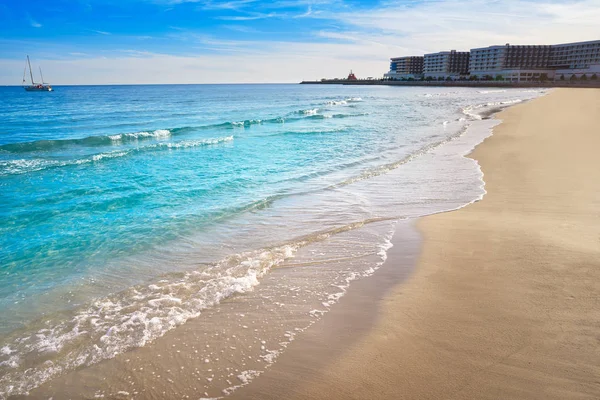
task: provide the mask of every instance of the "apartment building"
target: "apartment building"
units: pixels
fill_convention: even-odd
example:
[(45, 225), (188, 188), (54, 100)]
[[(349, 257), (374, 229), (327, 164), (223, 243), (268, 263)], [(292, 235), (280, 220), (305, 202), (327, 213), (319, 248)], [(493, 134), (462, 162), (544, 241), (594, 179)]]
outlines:
[(550, 67), (550, 62), (552, 50), (552, 46), (546, 45), (513, 45), (507, 44), (503, 46), (492, 46), (484, 48), (471, 49), (471, 54), (469, 68), (469, 74), (479, 78), (490, 77), (494, 79), (500, 76), (502, 79), (517, 82), (535, 80), (554, 77), (554, 69)]
[(409, 79), (407, 78), (420, 79), (423, 74), (424, 56), (406, 56), (404, 57), (390, 58), (390, 71), (383, 76), (387, 78), (398, 79)]
[(587, 79), (595, 75), (600, 79), (600, 40), (592, 41), (553, 45), (549, 63), (549, 67), (556, 69), (555, 79), (570, 79), (574, 76), (580, 79), (585, 75)]
[(436, 79), (442, 78), (445, 79), (449, 78), (453, 79), (457, 79), (468, 74), (470, 53), (468, 52), (458, 52), (455, 50), (426, 54), (424, 56), (424, 62), (423, 71), (425, 78), (430, 77)]
[(390, 70), (384, 77), (399, 79), (405, 78), (424, 79), (431, 78), (436, 79), (467, 79), (466, 75), (482, 79), (495, 79), (513, 82), (522, 82), (552, 79), (558, 80), (573, 79), (600, 79), (600, 40), (553, 45), (499, 45), (472, 49), (468, 52), (458, 52), (454, 50), (427, 54), (422, 57), (416, 56), (391, 58)]

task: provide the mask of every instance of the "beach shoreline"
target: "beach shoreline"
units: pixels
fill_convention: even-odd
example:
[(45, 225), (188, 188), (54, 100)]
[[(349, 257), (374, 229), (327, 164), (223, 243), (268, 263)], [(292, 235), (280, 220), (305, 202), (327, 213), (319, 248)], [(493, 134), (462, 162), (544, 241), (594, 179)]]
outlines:
[[(503, 121), (486, 140), (471, 153), (483, 170), (487, 193), (483, 200), (456, 211), (424, 217), (417, 224), (425, 240), (415, 273), (381, 300), (376, 322), (366, 334), (319, 370), (294, 365), (293, 352), (304, 353), (300, 340), (276, 365), (250, 385), (236, 392), (231, 399), (297, 398), (302, 399), (378, 399), (399, 398), (422, 399), (452, 398), (505, 399), (600, 398), (600, 356), (598, 345), (600, 274), (600, 233), (597, 206), (600, 184), (597, 176), (598, 164), (594, 151), (600, 140), (593, 132), (599, 121), (600, 90), (559, 89), (538, 99), (506, 109), (496, 116)], [(390, 250), (387, 266), (398, 262)], [(336, 339), (323, 336), (322, 347)]]
[[(424, 214), (415, 213), (406, 219), (383, 221), (367, 224), (364, 228), (334, 236), (331, 248), (308, 246), (279, 267), (273, 269), (262, 284), (249, 293), (224, 300), (219, 306), (204, 310), (202, 318), (193, 319), (147, 346), (143, 346), (56, 377), (29, 392), (29, 396), (18, 396), (10, 398), (46, 398), (50, 395), (96, 397), (182, 398), (186, 396), (208, 398), (279, 398), (303, 392), (305, 383), (322, 380), (323, 372), (370, 336), (373, 329), (381, 324), (384, 307), (392, 295), (414, 272), (422, 245), (421, 235), (415, 225), (419, 215), (432, 215), (428, 212)], [(457, 183), (431, 195), (417, 191), (411, 194), (423, 200), (452, 197), (452, 192), (471, 195), (437, 212), (444, 213), (465, 207), (480, 199), (484, 192), (479, 166), (465, 155), (492, 133), (493, 127), (499, 124), (492, 116), (503, 108), (529, 100), (512, 98), (501, 102), (476, 103), (461, 110), (472, 122), (463, 130), (420, 153), (417, 161), (391, 172), (401, 182), (420, 176), (445, 177)], [(346, 276), (353, 282), (346, 292), (349, 281), (343, 282), (351, 263), (361, 260), (372, 266), (357, 277)], [(370, 235), (382, 236), (391, 235), (394, 230), (393, 248), (388, 249), (389, 239), (379, 247), (371, 249), (362, 242)], [(302, 303), (295, 294), (309, 290), (333, 301)], [(332, 280), (329, 289), (316, 287), (314, 277), (335, 273), (339, 282)], [(342, 292), (327, 296), (330, 289), (341, 288)], [(274, 300), (290, 295), (283, 305)], [(449, 164), (437, 164), (441, 160), (455, 160)], [(334, 249), (346, 249), (336, 257)], [(348, 269), (340, 275), (334, 268)], [(449, 171), (462, 178), (455, 181)], [(342, 301), (329, 309), (341, 296)], [(287, 310), (298, 309), (287, 316)], [(380, 264), (387, 256), (388, 262)]]

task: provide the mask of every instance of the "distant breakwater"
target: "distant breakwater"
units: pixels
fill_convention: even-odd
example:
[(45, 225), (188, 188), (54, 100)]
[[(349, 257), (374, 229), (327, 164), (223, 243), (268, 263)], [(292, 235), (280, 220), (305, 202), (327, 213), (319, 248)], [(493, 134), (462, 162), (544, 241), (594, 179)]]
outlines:
[(308, 81), (303, 81), (299, 84), (328, 84), (351, 85), (376, 85), (399, 86), (413, 86), (436, 87), (491, 87), (514, 88), (541, 88), (564, 87), (589, 88), (600, 88), (600, 81), (579, 81), (575, 82), (567, 81), (524, 82), (488, 81), (400, 81), (378, 80), (357, 80), (355, 81), (343, 79), (332, 80)]

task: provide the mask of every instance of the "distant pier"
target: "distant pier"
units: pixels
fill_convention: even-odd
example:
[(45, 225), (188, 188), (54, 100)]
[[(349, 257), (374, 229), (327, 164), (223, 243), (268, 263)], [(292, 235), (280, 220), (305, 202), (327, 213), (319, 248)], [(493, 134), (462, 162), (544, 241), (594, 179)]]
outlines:
[(600, 81), (591, 80), (585, 81), (572, 81), (516, 82), (487, 80), (473, 81), (419, 81), (421, 80), (409, 81), (379, 80), (358, 80), (336, 79), (327, 79), (316, 81), (303, 81), (299, 84), (326, 84), (349, 85), (374, 85), (397, 86), (414, 86), (437, 87), (488, 87), (511, 88), (542, 88), (563, 87), (586, 88), (600, 88)]

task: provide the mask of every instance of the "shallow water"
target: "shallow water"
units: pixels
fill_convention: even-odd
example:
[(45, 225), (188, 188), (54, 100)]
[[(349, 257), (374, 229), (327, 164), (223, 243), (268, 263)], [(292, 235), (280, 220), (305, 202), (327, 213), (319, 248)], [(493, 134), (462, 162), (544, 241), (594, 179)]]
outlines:
[[(262, 305), (261, 321), (269, 321), (269, 308), (290, 290), (290, 284), (299, 270), (310, 290), (295, 293), (308, 308), (295, 308), (294, 315), (316, 319), (338, 300), (352, 280), (371, 274), (383, 259), (396, 220), (460, 207), (482, 196), (480, 173), (474, 162), (460, 157), (487, 135), (494, 121), (479, 121), (486, 111), (538, 96), (544, 91), (511, 89), (503, 91), (445, 88), (347, 87), (300, 85), (174, 85), (164, 86), (60, 87), (53, 93), (28, 93), (19, 88), (1, 88), (0, 114), (0, 395), (24, 393), (79, 366), (91, 365), (137, 347), (150, 345), (169, 331), (225, 307), (223, 301), (234, 298), (244, 306), (244, 296), (272, 278), (271, 269), (285, 266), (295, 273), (280, 273), (269, 303)], [(337, 268), (316, 268), (307, 276), (308, 267), (330, 265), (332, 259)], [(475, 121), (479, 128), (467, 130)], [(302, 261), (294, 264), (296, 254)]]

